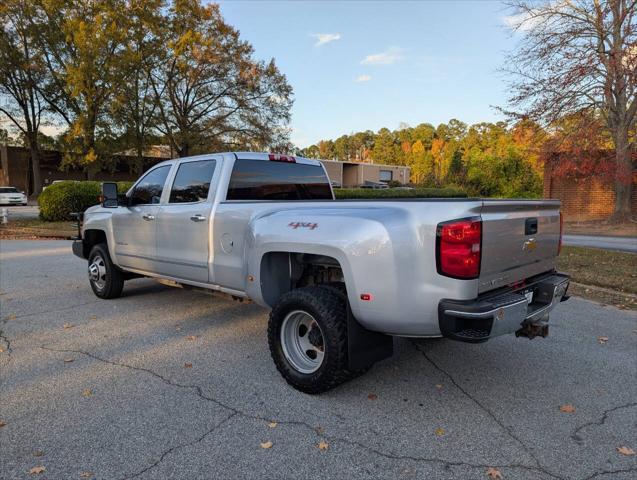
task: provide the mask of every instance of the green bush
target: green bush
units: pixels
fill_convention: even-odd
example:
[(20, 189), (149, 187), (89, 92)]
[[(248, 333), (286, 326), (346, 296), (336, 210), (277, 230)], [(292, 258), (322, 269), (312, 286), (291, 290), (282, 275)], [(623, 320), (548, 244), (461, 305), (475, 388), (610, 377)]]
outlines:
[[(101, 181), (65, 181), (50, 185), (41, 194), (38, 199), (40, 210), (40, 218), (45, 221), (58, 221), (71, 220), (71, 212), (83, 212), (88, 208), (99, 203), (99, 197), (101, 193)], [(122, 193), (127, 191), (133, 182), (118, 182), (118, 191)]]
[(446, 198), (467, 197), (466, 193), (459, 189), (455, 188), (425, 188), (403, 189), (387, 188), (389, 189), (377, 189), (348, 188), (344, 189), (334, 189), (336, 199), (370, 199), (385, 198), (389, 199), (396, 198)]

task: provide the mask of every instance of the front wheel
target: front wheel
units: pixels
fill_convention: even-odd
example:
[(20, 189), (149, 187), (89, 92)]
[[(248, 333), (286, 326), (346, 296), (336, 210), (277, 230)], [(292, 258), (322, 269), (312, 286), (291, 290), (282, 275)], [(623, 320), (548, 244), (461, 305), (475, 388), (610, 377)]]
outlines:
[(122, 292), (124, 283), (123, 273), (113, 263), (110, 258), (106, 244), (102, 243), (94, 246), (91, 250), (88, 259), (88, 274), (91, 287), (96, 296), (103, 299), (110, 299), (120, 297)]
[(347, 334), (347, 299), (339, 292), (333, 289), (317, 287), (304, 287), (288, 292), (281, 297), (271, 312), (268, 327), (268, 339), (271, 355), (278, 370), (288, 383), (297, 389), (306, 393), (316, 394), (329, 390), (353, 377), (357, 373), (348, 371)]

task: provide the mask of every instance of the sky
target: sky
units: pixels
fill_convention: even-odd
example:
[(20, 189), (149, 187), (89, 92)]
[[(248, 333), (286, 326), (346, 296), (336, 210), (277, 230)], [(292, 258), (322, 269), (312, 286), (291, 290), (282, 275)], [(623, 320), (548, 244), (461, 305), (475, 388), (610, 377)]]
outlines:
[(502, 66), (505, 52), (515, 46), (516, 40), (505, 27), (508, 12), (501, 2), (484, 0), (464, 1), (305, 1), (299, 0), (273, 1), (221, 0), (221, 7), (225, 20), (240, 30), (242, 38), (254, 45), (256, 58), (266, 60), (273, 58), (294, 89), (291, 139), (298, 147), (305, 147), (324, 139), (334, 139), (341, 135), (369, 129), (375, 131), (383, 127), (397, 129), (402, 122), (412, 126), (427, 122), (435, 125), (456, 118), (469, 124), (503, 119), (493, 106), (505, 104), (507, 95), (503, 76), (497, 70)]

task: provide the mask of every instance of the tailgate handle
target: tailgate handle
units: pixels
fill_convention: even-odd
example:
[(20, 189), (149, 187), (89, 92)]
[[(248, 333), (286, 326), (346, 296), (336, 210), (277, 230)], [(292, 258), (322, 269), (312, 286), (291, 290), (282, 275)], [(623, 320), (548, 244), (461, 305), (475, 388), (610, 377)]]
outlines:
[(537, 218), (527, 218), (525, 221), (525, 235), (532, 235), (537, 233), (538, 229), (538, 222)]

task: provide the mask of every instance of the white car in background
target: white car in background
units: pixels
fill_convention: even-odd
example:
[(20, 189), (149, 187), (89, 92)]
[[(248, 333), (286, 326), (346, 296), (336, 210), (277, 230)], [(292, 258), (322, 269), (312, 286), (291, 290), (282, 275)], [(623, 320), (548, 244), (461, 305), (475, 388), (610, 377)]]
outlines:
[(25, 193), (20, 191), (14, 187), (0, 187), (0, 205), (20, 205), (27, 206), (27, 197)]

